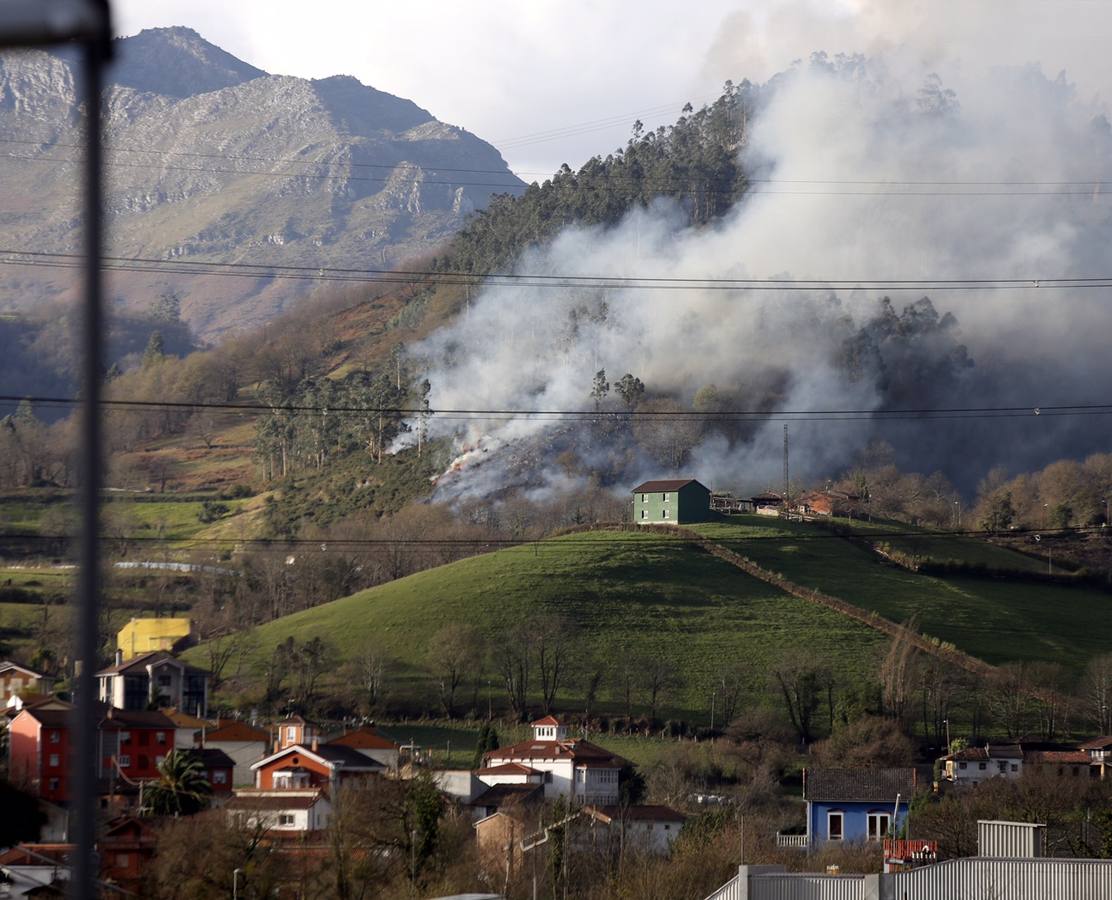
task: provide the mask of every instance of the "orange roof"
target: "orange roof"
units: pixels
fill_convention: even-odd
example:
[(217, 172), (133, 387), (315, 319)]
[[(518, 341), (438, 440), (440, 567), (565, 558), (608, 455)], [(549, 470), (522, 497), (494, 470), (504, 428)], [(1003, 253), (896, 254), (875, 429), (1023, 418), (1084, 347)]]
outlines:
[(1089, 765), (1090, 757), (1088, 753), (1078, 750), (1071, 751), (1067, 750), (1042, 750), (1032, 752), (1033, 761), (1040, 763), (1081, 764)]
[(568, 740), (525, 740), (509, 746), (496, 749), (484, 754), (484, 760), (498, 759), (521, 760), (539, 759), (544, 760), (572, 760), (578, 763), (592, 764), (598, 767), (612, 767), (619, 768), (626, 764), (626, 760), (600, 747), (582, 739)]
[(537, 775), (544, 774), (539, 771), (518, 763), (507, 763), (496, 766), (483, 768), (476, 771), (476, 775), (512, 775), (514, 774)]
[(260, 741), (264, 743), (269, 743), (270, 735), (266, 729), (258, 728), (247, 723), (231, 720), (222, 720), (218, 727), (205, 732), (205, 743), (230, 741), (241, 742)]
[(341, 736), (331, 740), (327, 743), (344, 746), (356, 749), (376, 749), (395, 750), (399, 749), (398, 744), (377, 732), (373, 727), (364, 725), (347, 732)]
[(558, 719), (551, 715), (547, 715), (531, 723), (532, 726), (558, 726), (561, 724)]

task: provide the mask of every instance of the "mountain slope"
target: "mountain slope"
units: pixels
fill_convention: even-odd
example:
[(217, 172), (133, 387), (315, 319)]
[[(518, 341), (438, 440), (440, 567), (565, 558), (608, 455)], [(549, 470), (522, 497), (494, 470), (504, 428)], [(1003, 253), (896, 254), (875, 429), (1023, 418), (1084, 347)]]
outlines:
[[(522, 186), (493, 147), (463, 129), (440, 122), (413, 102), (370, 88), (347, 76), (313, 80), (268, 74), (236, 59), (185, 28), (153, 29), (119, 41), (105, 112), (110, 254), (190, 261), (246, 262), (312, 266), (381, 267), (427, 251), (453, 233), (471, 211), (484, 207), (494, 191), (518, 192)], [(0, 216), (0, 245), (72, 253), (79, 245), (79, 107), (73, 71), (65, 58), (33, 51), (0, 57), (0, 190), (7, 200)], [(173, 290), (183, 295), (182, 316), (204, 338), (266, 322), (292, 300), (320, 286), (316, 281), (137, 273), (113, 274), (109, 289), (124, 306), (143, 309), (160, 293)], [(32, 302), (72, 290), (70, 274), (5, 266), (0, 275), (0, 307)], [(485, 170), (493, 174), (468, 175), (460, 169)]]

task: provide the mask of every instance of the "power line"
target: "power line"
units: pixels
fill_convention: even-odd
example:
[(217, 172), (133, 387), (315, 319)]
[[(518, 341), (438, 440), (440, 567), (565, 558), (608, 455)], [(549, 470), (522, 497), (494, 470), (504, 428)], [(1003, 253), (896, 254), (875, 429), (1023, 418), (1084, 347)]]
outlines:
[[(195, 410), (199, 409), (238, 412), (354, 414), (365, 415), (428, 415), (440, 418), (463, 417), (547, 417), (578, 420), (622, 420), (628, 418), (761, 421), (784, 416), (790, 421), (823, 421), (851, 419), (878, 421), (889, 419), (981, 418), (1037, 418), (1045, 416), (1112, 414), (1112, 404), (1073, 404), (1038, 406), (937, 407), (887, 409), (741, 410), (622, 410), (470, 408), (443, 409), (395, 406), (357, 406), (312, 404), (218, 403), (203, 401), (166, 401), (123, 399), (102, 399), (101, 407), (158, 411), (168, 409)], [(0, 394), (0, 402), (15, 403), (25, 402), (51, 406), (73, 406), (83, 402), (77, 397)]]
[[(819, 290), (910, 290), (998, 290), (1087, 289), (1112, 287), (1112, 276), (1038, 276), (1034, 277), (882, 279), (806, 278), (744, 278), (637, 275), (588, 275), (538, 272), (532, 273), (494, 272), (476, 273), (459, 270), (360, 268), (264, 263), (173, 260), (155, 257), (105, 256), (112, 267), (128, 271), (167, 271), (178, 274), (227, 274), (248, 272), (247, 277), (300, 278), (392, 283), (395, 278), (407, 284), (429, 279), (446, 284), (499, 286), (503, 285), (611, 290), (643, 290), (656, 289), (713, 291), (788, 290), (808, 291)], [(15, 248), (0, 248), (1, 264), (20, 265), (53, 265), (64, 268), (81, 261), (80, 255)]]

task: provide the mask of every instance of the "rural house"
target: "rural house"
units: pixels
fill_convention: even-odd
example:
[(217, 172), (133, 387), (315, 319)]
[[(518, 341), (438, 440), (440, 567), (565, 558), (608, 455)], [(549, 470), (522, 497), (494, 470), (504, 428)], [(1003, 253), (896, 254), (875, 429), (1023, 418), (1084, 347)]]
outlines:
[(813, 849), (827, 842), (839, 841), (848, 842), (881, 841), (887, 834), (896, 832), (904, 825), (910, 802), (918, 786), (914, 768), (846, 769), (841, 768), (813, 768), (804, 770), (804, 797), (807, 813), (807, 846)]
[(233, 785), (253, 785), (254, 777), (251, 766), (266, 755), (270, 747), (270, 735), (266, 729), (253, 726), (245, 722), (227, 719), (219, 721), (214, 729), (204, 729), (194, 732), (194, 742), (207, 748), (221, 750), (231, 758), (234, 764), (233, 777)]
[(158, 651), (172, 653), (181, 650), (188, 644), (191, 634), (191, 622), (189, 618), (162, 617), (147, 617), (143, 618), (133, 618), (117, 633), (117, 648), (122, 654), (122, 660), (127, 661), (139, 656)]
[(149, 652), (125, 661), (122, 651), (116, 650), (115, 665), (97, 673), (100, 701), (122, 710), (146, 710), (152, 705), (168, 707), (203, 718), (207, 715), (208, 687), (209, 672), (183, 663), (165, 651)]
[(332, 745), (343, 746), (356, 750), (369, 758), (393, 771), (398, 770), (400, 748), (397, 743), (379, 733), (373, 726), (362, 725), (337, 737), (331, 738), (328, 743)]
[(588, 827), (587, 842), (594, 846), (608, 846), (613, 849), (631, 848), (658, 855), (666, 855), (682, 829), (687, 817), (666, 805), (631, 805), (627, 806), (584, 806), (583, 817)]
[(322, 744), (314, 739), (310, 746), (294, 745), (286, 747), (255, 763), (251, 767), (255, 774), (255, 787), (261, 790), (322, 788), (347, 778), (386, 773), (386, 767), (350, 747), (330, 744)]
[(627, 762), (610, 752), (583, 739), (567, 738), (567, 728), (551, 715), (532, 722), (533, 738), (487, 752), (484, 756), (484, 767), (475, 774), (483, 782), (492, 786), (542, 784), (546, 801), (562, 796), (572, 801), (604, 805), (618, 804), (619, 788), (619, 771)]
[(711, 491), (695, 479), (648, 480), (633, 489), (633, 521), (638, 524), (681, 524), (706, 521), (711, 518), (710, 505)]
[(0, 703), (7, 705), (10, 700), (25, 694), (47, 694), (51, 690), (53, 679), (41, 673), (11, 661), (0, 661)]

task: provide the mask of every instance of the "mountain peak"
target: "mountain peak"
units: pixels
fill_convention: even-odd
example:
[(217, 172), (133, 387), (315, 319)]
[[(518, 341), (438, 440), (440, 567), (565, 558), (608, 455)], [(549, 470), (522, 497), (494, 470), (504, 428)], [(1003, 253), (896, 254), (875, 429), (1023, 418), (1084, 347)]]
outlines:
[(118, 39), (116, 60), (109, 75), (113, 83), (138, 90), (182, 98), (221, 89), (263, 76), (267, 73), (237, 58), (206, 40), (195, 30), (182, 26), (144, 29), (136, 35)]

